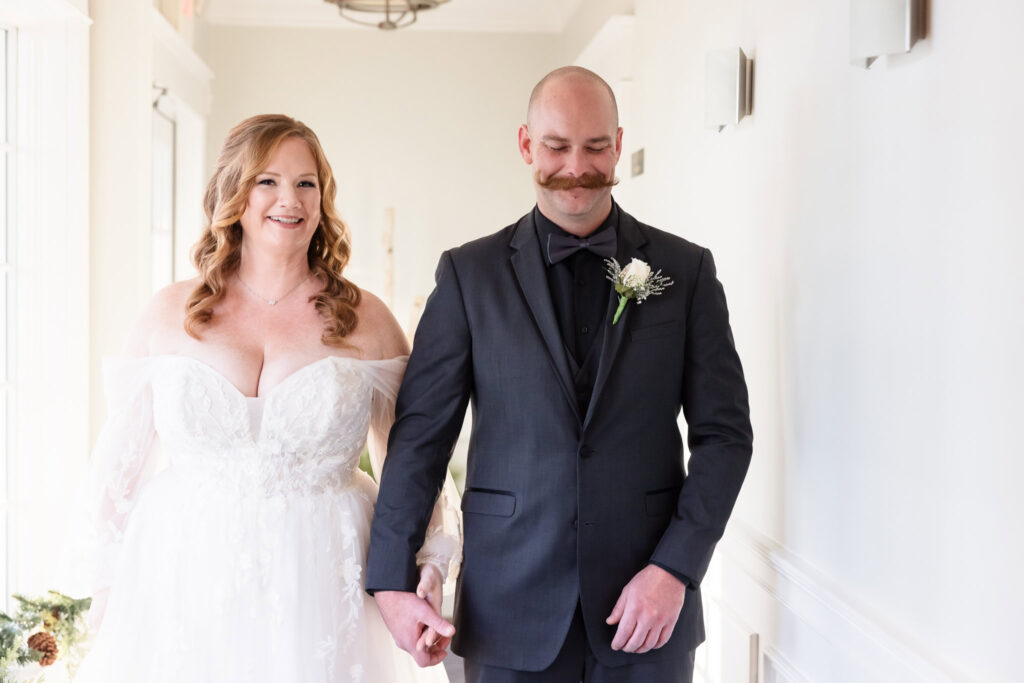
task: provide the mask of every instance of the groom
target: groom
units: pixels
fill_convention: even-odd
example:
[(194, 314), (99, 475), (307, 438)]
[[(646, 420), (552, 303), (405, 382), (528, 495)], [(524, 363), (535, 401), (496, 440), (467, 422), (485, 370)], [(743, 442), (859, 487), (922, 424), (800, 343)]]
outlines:
[[(519, 137), (520, 154), (533, 171), (538, 205), (524, 217), (502, 231), (443, 253), (437, 270), (436, 287), (425, 308), (399, 396), (373, 524), (366, 582), (396, 640), (423, 665), (439, 662), (453, 630), (417, 594), (416, 558), (468, 403), (474, 405), (464, 498), (464, 558), (456, 598), (453, 650), (465, 658), (468, 682), (691, 681), (695, 648), (704, 640), (700, 585), (746, 474), (752, 447), (746, 386), (729, 325), (725, 298), (710, 251), (635, 220), (610, 198), (622, 138), (613, 91), (596, 73), (569, 66), (550, 73), (534, 89)], [(674, 282), (642, 303), (628, 297), (617, 321), (620, 298), (606, 277), (604, 259), (613, 257), (624, 266), (637, 258)], [(687, 472), (678, 418), (683, 409), (690, 453)]]

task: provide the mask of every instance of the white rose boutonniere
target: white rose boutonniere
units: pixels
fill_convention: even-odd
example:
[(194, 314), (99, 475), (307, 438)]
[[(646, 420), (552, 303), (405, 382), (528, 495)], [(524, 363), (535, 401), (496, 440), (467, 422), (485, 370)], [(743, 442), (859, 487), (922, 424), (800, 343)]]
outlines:
[(609, 280), (614, 284), (615, 290), (619, 297), (619, 303), (612, 322), (613, 326), (617, 323), (628, 302), (634, 298), (640, 305), (647, 297), (661, 294), (663, 290), (674, 283), (671, 279), (661, 275), (661, 269), (653, 273), (649, 264), (642, 260), (633, 258), (623, 269), (614, 258), (605, 260)]
[(636, 259), (632, 259), (621, 271), (622, 280), (624, 285), (634, 289), (640, 289), (651, 275), (651, 268), (646, 262)]

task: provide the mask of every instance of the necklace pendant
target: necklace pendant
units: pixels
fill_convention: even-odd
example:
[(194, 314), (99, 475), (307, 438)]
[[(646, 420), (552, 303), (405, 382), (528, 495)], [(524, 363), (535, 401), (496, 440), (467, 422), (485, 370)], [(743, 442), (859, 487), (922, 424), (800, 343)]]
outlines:
[(276, 304), (277, 302), (277, 300), (270, 300), (269, 299), (268, 304), (272, 306)]

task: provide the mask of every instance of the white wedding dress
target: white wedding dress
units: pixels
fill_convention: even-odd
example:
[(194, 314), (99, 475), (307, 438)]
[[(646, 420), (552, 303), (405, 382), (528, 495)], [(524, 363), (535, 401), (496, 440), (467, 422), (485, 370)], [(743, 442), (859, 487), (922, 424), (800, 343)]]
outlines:
[[(248, 398), (211, 366), (183, 355), (108, 359), (105, 371), (111, 413), (93, 456), (102, 500), (100, 585), (112, 586), (102, 624), (75, 683), (298, 683), (448, 681), (442, 666), (422, 670), (393, 643), (373, 600), (362, 589), (376, 485), (357, 465), (368, 436), (374, 473), (379, 473), (405, 358), (376, 362), (328, 356), (297, 371), (263, 397)], [(457, 501), (450, 479), (437, 503), (420, 560), (434, 562), (451, 576), (456, 573), (461, 549)], [(167, 466), (154, 475), (153, 441), (157, 435)]]

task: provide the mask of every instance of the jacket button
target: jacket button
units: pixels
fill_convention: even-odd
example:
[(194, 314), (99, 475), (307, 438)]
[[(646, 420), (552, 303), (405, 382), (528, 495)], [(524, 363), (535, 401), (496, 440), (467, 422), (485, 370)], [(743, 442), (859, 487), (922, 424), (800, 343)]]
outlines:
[(573, 521), (573, 525), (574, 529), (578, 529), (578, 519), (574, 519)]
[(579, 456), (582, 458), (588, 458), (594, 455), (594, 451), (591, 447), (587, 446), (582, 446), (579, 451)]

